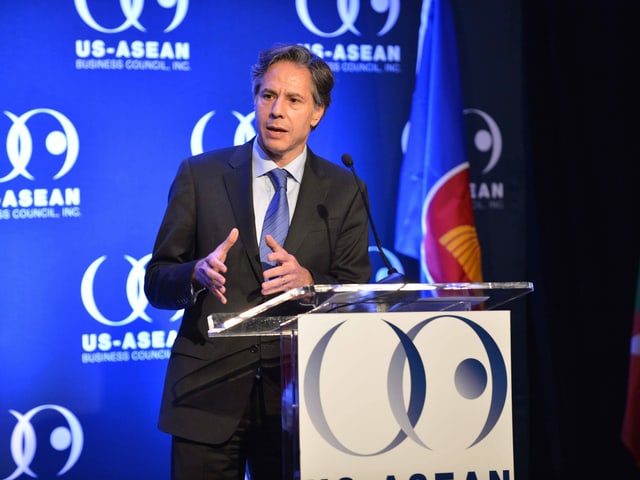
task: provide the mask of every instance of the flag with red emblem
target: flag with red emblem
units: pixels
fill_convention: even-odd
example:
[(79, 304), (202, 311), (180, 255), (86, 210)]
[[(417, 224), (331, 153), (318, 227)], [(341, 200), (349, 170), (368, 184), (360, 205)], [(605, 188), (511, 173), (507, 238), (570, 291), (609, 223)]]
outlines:
[(420, 260), (421, 279), (433, 283), (482, 281), (481, 254), (473, 214), (469, 183), (469, 165), (466, 154), (462, 96), (453, 13), (449, 0), (423, 0), (418, 50), (418, 64), (406, 149), (401, 170), (398, 197), (395, 242), (395, 251)]
[(637, 284), (637, 290), (631, 339), (629, 372), (626, 409), (623, 422), (622, 437), (623, 443), (632, 455), (638, 468), (640, 468), (640, 270), (639, 268)]

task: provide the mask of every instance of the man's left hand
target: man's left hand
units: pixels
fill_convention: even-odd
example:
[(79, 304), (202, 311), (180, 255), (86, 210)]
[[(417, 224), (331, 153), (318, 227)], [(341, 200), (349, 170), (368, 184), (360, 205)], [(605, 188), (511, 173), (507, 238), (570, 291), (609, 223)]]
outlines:
[(262, 284), (261, 294), (265, 295), (270, 295), (286, 291), (295, 288), (313, 284), (313, 279), (309, 271), (300, 265), (295, 257), (287, 252), (270, 234), (265, 237), (267, 246), (273, 251), (267, 257), (269, 261), (276, 264), (272, 269), (266, 270), (263, 274), (265, 280)]

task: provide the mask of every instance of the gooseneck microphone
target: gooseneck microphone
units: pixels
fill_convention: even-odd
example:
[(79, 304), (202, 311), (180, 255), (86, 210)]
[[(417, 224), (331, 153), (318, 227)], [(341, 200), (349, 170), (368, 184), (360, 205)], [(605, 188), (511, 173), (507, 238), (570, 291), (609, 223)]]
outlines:
[(354, 166), (354, 162), (350, 154), (344, 153), (341, 157), (342, 162), (353, 174), (357, 188), (363, 202), (371, 229), (377, 248), (386, 267), (388, 276), (378, 282), (381, 283), (409, 283), (409, 281), (404, 275), (399, 273), (391, 264), (386, 255), (380, 241), (370, 210), (368, 200), (360, 185), (360, 181), (356, 173)]

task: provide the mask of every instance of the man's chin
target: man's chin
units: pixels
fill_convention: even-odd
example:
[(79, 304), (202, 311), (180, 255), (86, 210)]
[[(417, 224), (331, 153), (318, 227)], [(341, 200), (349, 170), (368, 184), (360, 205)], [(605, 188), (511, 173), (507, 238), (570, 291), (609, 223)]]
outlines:
[(282, 142), (276, 140), (276, 141), (271, 140), (266, 142), (264, 140), (260, 142), (260, 146), (269, 157), (275, 160), (280, 158), (286, 153), (287, 149), (283, 147)]

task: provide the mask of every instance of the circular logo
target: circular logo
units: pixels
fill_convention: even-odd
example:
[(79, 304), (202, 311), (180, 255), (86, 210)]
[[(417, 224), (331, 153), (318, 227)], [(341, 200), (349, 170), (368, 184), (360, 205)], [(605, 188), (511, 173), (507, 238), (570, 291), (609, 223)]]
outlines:
[(52, 116), (60, 125), (63, 131), (53, 130), (45, 137), (45, 146), (48, 152), (54, 155), (61, 155), (65, 153), (63, 164), (52, 178), (56, 180), (67, 174), (74, 165), (77, 159), (79, 150), (79, 139), (76, 129), (68, 118), (58, 111), (46, 108), (36, 108), (19, 116), (4, 110), (5, 115), (11, 119), (13, 123), (7, 134), (6, 146), (7, 156), (13, 168), (9, 173), (0, 178), (0, 183), (12, 180), (18, 176), (22, 176), (30, 180), (34, 180), (33, 175), (26, 169), (32, 159), (33, 143), (32, 135), (26, 124), (29, 119), (38, 114), (44, 114)]
[(489, 152), (489, 161), (482, 171), (482, 175), (490, 172), (497, 164), (500, 158), (502, 151), (502, 137), (500, 129), (494, 119), (484, 111), (477, 109), (470, 108), (463, 111), (465, 115), (476, 115), (481, 118), (485, 124), (485, 128), (480, 128), (474, 132), (473, 143), (478, 151), (484, 153)]
[(38, 443), (35, 429), (31, 422), (36, 415), (44, 411), (51, 410), (57, 412), (64, 418), (66, 425), (60, 426), (53, 429), (49, 436), (49, 445), (57, 451), (69, 450), (68, 458), (62, 468), (58, 471), (57, 476), (61, 476), (70, 470), (76, 463), (81, 453), (83, 446), (83, 431), (79, 421), (69, 410), (63, 407), (49, 404), (36, 407), (23, 415), (13, 410), (8, 411), (18, 420), (12, 434), (10, 445), (11, 454), (17, 467), (14, 473), (2, 480), (13, 480), (25, 474), (34, 478), (38, 476), (31, 470), (31, 464), (35, 457)]
[[(482, 170), (482, 175), (489, 172), (498, 164), (502, 151), (502, 135), (499, 126), (491, 116), (485, 112), (478, 109), (470, 108), (463, 110), (464, 115), (471, 115), (479, 117), (484, 124), (484, 126), (474, 131), (473, 138), (473, 145), (477, 151), (489, 154), (489, 159), (486, 165)], [(408, 141), (410, 130), (410, 122), (407, 121), (401, 134), (401, 151), (406, 155)]]
[[(87, 25), (97, 31), (104, 33), (119, 33), (131, 27), (133, 27), (142, 32), (146, 31), (145, 27), (138, 21), (144, 9), (144, 0), (136, 0), (120, 1), (120, 7), (125, 19), (122, 24), (117, 27), (111, 28), (104, 27), (96, 21), (90, 11), (86, 0), (74, 0), (75, 6), (79, 15)], [(165, 33), (172, 31), (180, 25), (186, 16), (189, 4), (189, 0), (157, 0), (158, 5), (166, 9), (175, 8), (175, 12), (172, 22), (162, 31)]]
[[(231, 111), (232, 115), (237, 119), (239, 123), (234, 133), (233, 145), (240, 145), (245, 143), (257, 134), (253, 126), (253, 122), (255, 118), (255, 111), (245, 116), (236, 111)], [(203, 144), (203, 140), (204, 132), (211, 118), (215, 115), (215, 111), (210, 111), (201, 117), (195, 125), (191, 135), (190, 143), (192, 155), (197, 155), (203, 153), (204, 149)]]
[[(139, 318), (151, 324), (152, 320), (145, 311), (148, 306), (148, 301), (144, 293), (144, 285), (145, 267), (151, 257), (151, 253), (139, 260), (127, 255), (123, 256), (132, 267), (127, 277), (125, 290), (127, 299), (132, 311), (128, 316), (121, 320), (111, 320), (101, 313), (96, 303), (94, 292), (94, 285), (97, 272), (100, 267), (107, 259), (106, 255), (100, 257), (90, 264), (83, 276), (81, 284), (81, 297), (85, 308), (91, 317), (100, 323), (110, 326), (123, 326), (131, 323)], [(181, 318), (183, 311), (179, 310), (172, 317), (171, 322)]]
[[(477, 323), (463, 316), (446, 314), (433, 316), (415, 324), (406, 333), (388, 320), (367, 320), (368, 331), (377, 324), (377, 328), (392, 333), (396, 345), (387, 359), (376, 360), (386, 363), (386, 380), (378, 383), (368, 379), (368, 384), (385, 385), (386, 394), (378, 397), (387, 400), (386, 406), (375, 402), (369, 396), (366, 401), (375, 407), (367, 412), (366, 421), (377, 422), (387, 410), (395, 426), (395, 432), (381, 426), (378, 447), (371, 450), (353, 446), (336, 432), (345, 432), (332, 414), (328, 414), (334, 404), (340, 408), (352, 403), (358, 405), (358, 399), (347, 398), (340, 387), (322, 388), (322, 369), (327, 363), (327, 357), (331, 344), (336, 341), (339, 332), (348, 324), (345, 320), (324, 333), (311, 352), (304, 373), (304, 397), (312, 424), (321, 437), (335, 449), (349, 455), (364, 457), (385, 454), (408, 440), (425, 449), (437, 451), (443, 443), (432, 434), (427, 438), (417, 427), (423, 416), (429, 417), (426, 423), (433, 425), (448, 411), (453, 393), (442, 396), (434, 385), (453, 385), (453, 391), (462, 402), (478, 401), (482, 408), (473, 410), (474, 418), (464, 418), (462, 424), (465, 429), (477, 427), (477, 431), (459, 432), (459, 436), (470, 439), (465, 448), (470, 448), (483, 441), (496, 425), (502, 414), (507, 398), (508, 382), (506, 364), (498, 345), (488, 332)], [(480, 342), (476, 358), (470, 357), (445, 359), (442, 354), (434, 361), (425, 360), (424, 349), (419, 349), (416, 340), (419, 334), (427, 338), (433, 345), (444, 344), (443, 330), (432, 327), (436, 323), (449, 329), (458, 329)], [(350, 368), (342, 359), (340, 368), (346, 371)], [(353, 356), (366, 357), (366, 352), (357, 352)], [(357, 342), (367, 344), (374, 342), (369, 337), (366, 342)], [(377, 349), (375, 355), (379, 358), (381, 350)], [(470, 409), (467, 402), (465, 410)], [(435, 400), (439, 396), (445, 399)]]
[[(360, 0), (336, 0), (337, 12), (342, 23), (337, 29), (331, 32), (326, 32), (317, 27), (310, 15), (308, 4), (308, 0), (296, 0), (296, 9), (299, 18), (305, 27), (312, 33), (318, 36), (328, 38), (336, 37), (348, 32), (361, 36), (361, 32), (356, 28), (355, 24), (360, 12)], [(377, 13), (381, 13), (388, 12), (387, 18), (385, 24), (377, 33), (378, 36), (382, 36), (389, 32), (397, 22), (400, 12), (400, 0), (371, 0), (371, 7)]]

